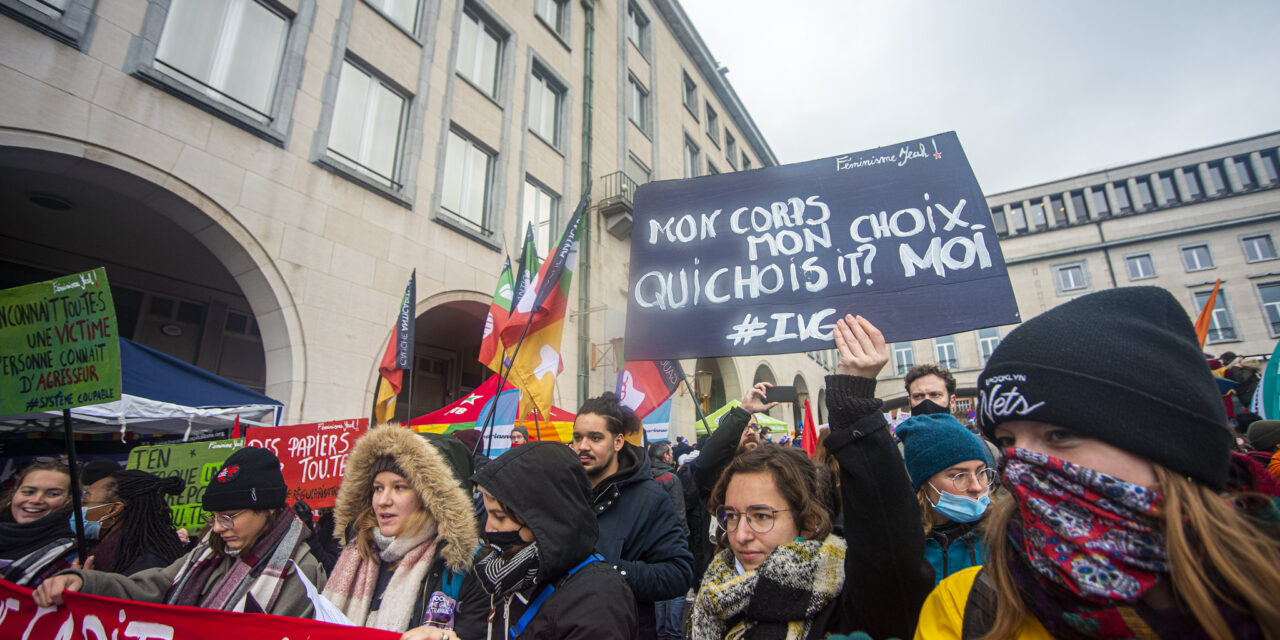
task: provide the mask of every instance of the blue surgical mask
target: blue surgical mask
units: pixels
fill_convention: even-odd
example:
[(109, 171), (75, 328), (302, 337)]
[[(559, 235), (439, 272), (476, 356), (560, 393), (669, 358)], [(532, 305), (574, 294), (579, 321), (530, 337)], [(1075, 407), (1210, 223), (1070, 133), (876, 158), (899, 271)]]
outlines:
[[(97, 509), (105, 506), (109, 506), (117, 503), (107, 503), (90, 507), (81, 507), (81, 513), (84, 529), (84, 535), (86, 539), (94, 540), (98, 540), (101, 534), (102, 525), (101, 521), (94, 521), (89, 519), (88, 515), (90, 510)], [(74, 513), (69, 516), (69, 526), (74, 533), (76, 527), (75, 522), (75, 517)]]
[(938, 512), (954, 522), (969, 523), (976, 521), (982, 516), (990, 504), (989, 492), (976, 499), (965, 496), (959, 496), (945, 492), (939, 491), (934, 487), (939, 494), (938, 502), (931, 506)]

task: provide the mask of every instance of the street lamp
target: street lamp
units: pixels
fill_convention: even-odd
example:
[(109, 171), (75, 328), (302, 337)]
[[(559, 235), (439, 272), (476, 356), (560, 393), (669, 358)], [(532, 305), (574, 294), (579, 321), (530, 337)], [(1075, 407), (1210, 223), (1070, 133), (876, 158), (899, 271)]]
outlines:
[(702, 405), (704, 415), (710, 412), (709, 401), (711, 393), (713, 374), (708, 371), (698, 370), (695, 374), (695, 384), (698, 396)]

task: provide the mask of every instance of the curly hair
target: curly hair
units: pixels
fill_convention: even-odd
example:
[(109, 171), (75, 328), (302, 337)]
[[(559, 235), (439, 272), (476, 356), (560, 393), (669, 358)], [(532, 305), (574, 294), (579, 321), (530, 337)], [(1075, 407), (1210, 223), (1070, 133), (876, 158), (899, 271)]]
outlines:
[[(834, 488), (825, 471), (811, 460), (800, 449), (780, 446), (764, 446), (733, 457), (717, 481), (708, 503), (708, 509), (713, 514), (725, 503), (728, 486), (734, 475), (745, 473), (768, 473), (773, 479), (778, 492), (783, 496), (801, 532), (810, 532), (804, 537), (814, 540), (824, 540), (832, 531), (832, 515), (829, 497)], [(721, 549), (728, 543), (726, 534), (722, 529), (718, 534), (718, 545)]]
[(942, 379), (945, 384), (948, 395), (955, 395), (957, 384), (955, 378), (949, 370), (933, 363), (926, 363), (913, 366), (903, 378), (904, 388), (910, 395), (910, 387), (912, 383), (921, 378), (928, 375), (934, 375)]

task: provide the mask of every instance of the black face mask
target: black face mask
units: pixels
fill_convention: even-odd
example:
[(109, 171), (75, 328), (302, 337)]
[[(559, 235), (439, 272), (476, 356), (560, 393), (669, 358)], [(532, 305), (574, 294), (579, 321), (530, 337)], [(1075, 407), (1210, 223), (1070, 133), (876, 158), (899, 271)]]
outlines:
[(914, 416), (936, 414), (950, 414), (950, 407), (945, 407), (937, 404), (930, 400), (926, 399), (911, 408), (911, 414)]
[(484, 532), (484, 536), (487, 543), (500, 549), (504, 550), (517, 545), (525, 544), (525, 542), (520, 536), (519, 530), (514, 531), (496, 531), (492, 532), (488, 531)]

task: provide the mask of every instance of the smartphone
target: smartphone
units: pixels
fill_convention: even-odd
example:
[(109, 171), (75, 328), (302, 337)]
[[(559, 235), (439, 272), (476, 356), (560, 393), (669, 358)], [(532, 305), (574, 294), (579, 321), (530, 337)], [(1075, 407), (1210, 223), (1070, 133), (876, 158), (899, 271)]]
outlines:
[(766, 403), (778, 402), (793, 403), (797, 400), (797, 394), (794, 386), (773, 386), (768, 389), (765, 398)]

